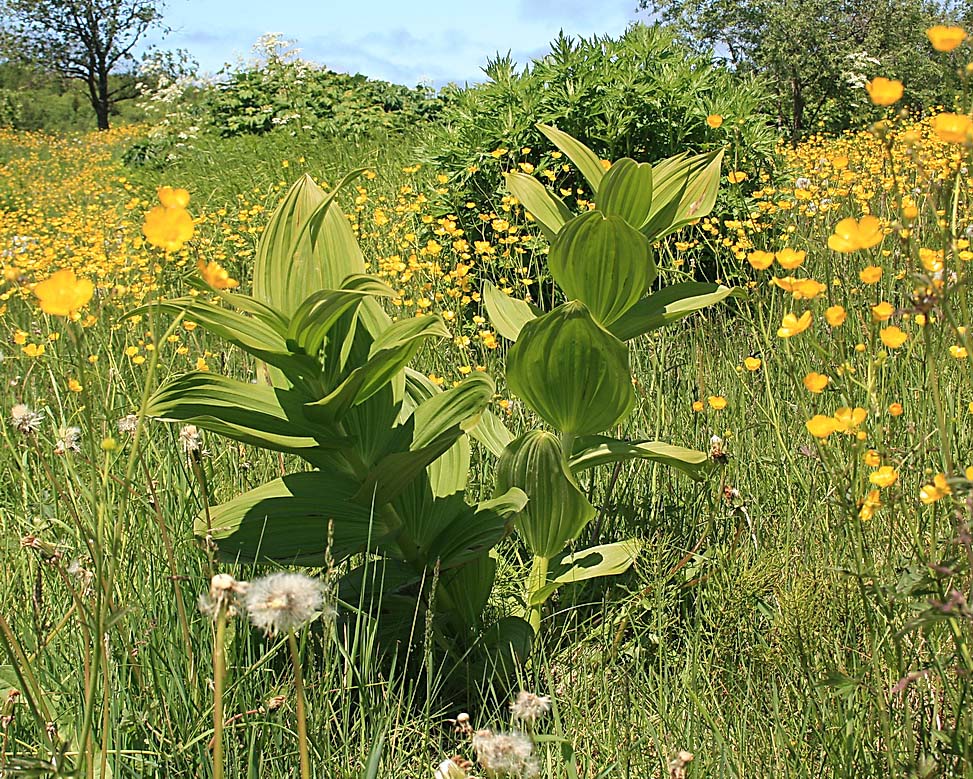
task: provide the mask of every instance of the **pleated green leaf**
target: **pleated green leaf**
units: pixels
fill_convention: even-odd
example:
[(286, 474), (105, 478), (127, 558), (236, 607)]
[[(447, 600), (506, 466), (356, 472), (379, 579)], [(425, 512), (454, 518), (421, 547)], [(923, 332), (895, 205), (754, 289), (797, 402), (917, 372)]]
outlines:
[(701, 481), (712, 471), (713, 462), (705, 452), (668, 444), (658, 441), (624, 441), (605, 436), (582, 436), (575, 441), (573, 453), (569, 461), (572, 473), (577, 474), (587, 469), (601, 465), (638, 459), (661, 463), (674, 468), (688, 475), (695, 480)]
[(650, 241), (618, 216), (607, 216), (596, 210), (574, 219), (562, 228), (550, 250), (549, 265), (552, 276), (568, 298), (582, 301), (597, 321), (604, 326), (610, 325), (636, 303), (644, 294), (656, 277), (656, 270)]
[(548, 583), (531, 594), (529, 605), (534, 606), (542, 604), (558, 589), (564, 585), (601, 577), (619, 575), (631, 567), (641, 550), (642, 542), (636, 538), (625, 541), (593, 547), (565, 555), (552, 563), (548, 573)]
[(500, 495), (514, 488), (522, 489), (528, 498), (527, 506), (514, 517), (515, 525), (533, 555), (551, 557), (558, 553), (581, 532), (584, 527), (595, 515), (595, 510), (581, 491), (568, 469), (563, 456), (558, 438), (549, 432), (533, 430), (510, 443), (498, 461), (495, 480), (495, 492)]
[(503, 337), (511, 341), (516, 341), (524, 324), (536, 318), (538, 314), (537, 310), (527, 302), (513, 298), (503, 293), (492, 282), (486, 281), (483, 288), (483, 302), (490, 320), (497, 332)]
[(636, 229), (640, 228), (647, 220), (651, 210), (653, 195), (653, 182), (652, 165), (648, 163), (638, 163), (630, 158), (624, 158), (615, 162), (604, 175), (598, 192), (597, 205), (598, 210), (609, 216), (619, 216), (629, 225)]
[(333, 522), (333, 556), (339, 560), (365, 549), (370, 539), (379, 539), (389, 531), (377, 512), (374, 517), (369, 507), (355, 502), (352, 497), (359, 487), (355, 481), (336, 472), (313, 471), (293, 474), (274, 480), (210, 509), (208, 521), (205, 511), (197, 518), (193, 529), (198, 537), (210, 536), (216, 543), (221, 559), (235, 561), (272, 561), (290, 564), (325, 565), (329, 523)]
[(593, 193), (597, 193), (605, 173), (599, 157), (590, 149), (582, 143), (568, 134), (548, 125), (538, 124), (537, 129), (543, 134), (575, 164), (590, 185)]
[(635, 403), (627, 346), (596, 323), (582, 302), (572, 301), (526, 324), (508, 355), (507, 377), (509, 388), (552, 426), (563, 432), (576, 435), (593, 434), (610, 428), (627, 415)]
[(553, 241), (556, 234), (565, 223), (572, 218), (572, 213), (562, 200), (548, 190), (534, 177), (518, 172), (504, 173), (507, 190), (518, 199), (525, 209), (533, 215), (548, 241)]
[(720, 302), (733, 294), (734, 290), (725, 286), (708, 282), (682, 282), (662, 288), (657, 292), (643, 298), (612, 324), (609, 329), (619, 340), (626, 341), (660, 328), (684, 318), (695, 312)]

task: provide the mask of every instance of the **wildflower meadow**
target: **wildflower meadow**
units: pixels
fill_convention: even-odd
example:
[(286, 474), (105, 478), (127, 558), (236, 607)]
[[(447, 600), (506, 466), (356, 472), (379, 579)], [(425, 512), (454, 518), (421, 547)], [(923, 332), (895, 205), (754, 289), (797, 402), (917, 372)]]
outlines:
[[(589, 136), (585, 110), (547, 89), (570, 70), (604, 80), (631, 59), (697, 62), (673, 33), (636, 25), (618, 40), (558, 41), (550, 58), (515, 76), (510, 62), (491, 61), (486, 86), (408, 89), (313, 67), (272, 40), (260, 69), (230, 73), (219, 85), (160, 77), (144, 87), (140, 116), (100, 132), (0, 129), (0, 469), (0, 777), (569, 777), (973, 777), (973, 296), (973, 119), (968, 90), (973, 64), (967, 29), (943, 19), (920, 30), (924, 56), (950, 85), (949, 102), (911, 102), (909, 73), (872, 68), (857, 89), (860, 122), (788, 136), (762, 108), (771, 92), (718, 66), (643, 68), (652, 89), (591, 92), (606, 104)], [(645, 114), (652, 94), (665, 95), (659, 116)]]

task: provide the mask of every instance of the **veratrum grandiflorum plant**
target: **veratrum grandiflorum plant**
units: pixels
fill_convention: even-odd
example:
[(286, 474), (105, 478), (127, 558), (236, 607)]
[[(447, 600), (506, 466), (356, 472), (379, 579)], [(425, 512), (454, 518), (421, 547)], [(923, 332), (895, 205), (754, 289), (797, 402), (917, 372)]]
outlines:
[(542, 124), (538, 129), (575, 164), (590, 185), (597, 208), (574, 217), (563, 202), (532, 177), (519, 173), (507, 173), (507, 188), (535, 218), (550, 243), (549, 270), (567, 301), (543, 315), (526, 303), (506, 297), (490, 284), (484, 290), (484, 304), (497, 331), (512, 342), (505, 371), (508, 387), (548, 425), (508, 440), (498, 454), (496, 495), (520, 488), (529, 496), (528, 504), (516, 514), (515, 526), (534, 559), (525, 586), (527, 616), (535, 634), (540, 628), (543, 604), (562, 584), (624, 572), (640, 550), (635, 539), (568, 553), (568, 548), (597, 512), (578, 485), (577, 474), (596, 466), (641, 458), (675, 467), (697, 479), (703, 479), (712, 465), (706, 453), (655, 441), (624, 441), (602, 434), (624, 421), (635, 405), (627, 342), (727, 298), (732, 291), (723, 285), (687, 281), (651, 291), (657, 278), (652, 243), (709, 213), (715, 203), (723, 152), (672, 157), (652, 165), (624, 158), (605, 168), (593, 152), (568, 134)]
[(159, 419), (192, 424), (249, 445), (300, 457), (309, 465), (203, 511), (196, 520), (195, 533), (215, 545), (222, 559), (322, 566), (364, 554), (367, 563), (345, 572), (338, 595), (347, 602), (375, 605), (386, 629), (413, 624), (434, 603), (437, 643), (459, 660), (478, 639), (494, 647), (503, 635), (507, 644), (529, 645), (529, 630), (519, 617), (485, 627), (481, 618), (493, 584), (497, 562), (488, 553), (507, 531), (510, 517), (526, 505), (526, 495), (516, 486), (486, 502), (470, 506), (464, 499), (470, 460), (467, 432), (481, 421), (496, 389), (490, 376), (474, 373), (446, 392), (407, 366), (422, 343), (450, 337), (440, 317), (429, 315), (391, 321), (377, 301), (394, 290), (365, 273), (365, 261), (347, 220), (333, 200), (338, 190), (362, 171), (355, 171), (327, 196), (307, 175), (296, 183), (273, 215), (258, 245), (252, 296), (218, 291), (221, 306), (195, 296), (160, 302), (161, 309), (183, 316), (257, 359), (257, 382), (251, 383), (199, 370), (169, 379), (152, 396), (146, 413)]

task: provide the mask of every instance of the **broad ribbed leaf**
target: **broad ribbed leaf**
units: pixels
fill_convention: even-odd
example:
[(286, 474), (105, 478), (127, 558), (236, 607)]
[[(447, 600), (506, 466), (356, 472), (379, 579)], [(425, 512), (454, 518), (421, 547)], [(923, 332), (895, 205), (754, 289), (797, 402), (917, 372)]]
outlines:
[(310, 356), (316, 356), (320, 350), (325, 338), (331, 329), (345, 313), (355, 309), (368, 296), (392, 296), (395, 292), (384, 283), (372, 277), (360, 274), (349, 277), (338, 290), (320, 290), (309, 296), (299, 307), (292, 318), (288, 330), (288, 339)]
[(640, 300), (657, 275), (650, 242), (618, 216), (605, 217), (603, 213), (597, 210), (575, 218), (562, 228), (550, 250), (549, 265), (552, 276), (568, 298), (583, 301), (595, 319), (607, 327)]
[(424, 316), (402, 320), (389, 326), (371, 345), (367, 362), (353, 370), (345, 380), (326, 397), (307, 406), (306, 412), (309, 418), (328, 424), (340, 419), (351, 407), (364, 401), (395, 378), (412, 358), (425, 338), (440, 338), (449, 337), (449, 333), (439, 316)]
[(652, 166), (648, 163), (638, 163), (630, 158), (624, 158), (615, 162), (605, 174), (598, 192), (597, 205), (598, 210), (609, 216), (619, 216), (631, 227), (638, 229), (647, 221), (651, 209), (653, 194)]
[(576, 165), (591, 187), (593, 193), (597, 193), (605, 172), (598, 156), (585, 145), (568, 134), (553, 127), (541, 124), (537, 124), (537, 129), (542, 133)]
[(464, 509), (440, 532), (429, 543), (426, 554), (430, 564), (439, 559), (442, 568), (449, 568), (472, 560), (495, 546), (506, 533), (507, 525), (516, 514), (523, 509), (528, 501), (527, 495), (519, 489), (511, 489), (496, 499), (481, 503), (474, 509), (463, 503)]
[(720, 302), (732, 294), (733, 290), (725, 286), (707, 282), (683, 282), (666, 287), (642, 299), (611, 325), (609, 329), (619, 340), (626, 341), (682, 319), (697, 311)]
[(303, 415), (303, 399), (293, 391), (276, 390), (268, 386), (246, 383), (208, 372), (191, 372), (165, 382), (150, 398), (146, 410), (147, 415), (163, 420), (191, 423), (241, 442), (280, 451), (309, 454), (306, 450), (339, 448), (349, 443), (335, 430), (312, 422)]
[[(674, 219), (669, 229), (656, 236), (655, 241), (685, 226), (693, 223), (710, 213), (715, 205), (720, 181), (723, 153), (721, 149), (701, 170), (694, 171), (690, 176), (677, 208)], [(704, 159), (712, 155), (702, 155)]]
[[(427, 470), (432, 491), (435, 496), (447, 496), (465, 490), (468, 479), (471, 457), (470, 444), (467, 436), (461, 436), (448, 451), (428, 466)], [(418, 405), (431, 398), (440, 394), (444, 391), (429, 380), (425, 375), (407, 367), (405, 371), (406, 383), (404, 400), (399, 418), (400, 424), (410, 417)]]
[(562, 200), (549, 191), (536, 179), (531, 176), (517, 172), (504, 173), (507, 188), (536, 220), (547, 240), (552, 241), (560, 228), (572, 217), (572, 213)]
[(690, 156), (680, 154), (662, 161), (653, 166), (653, 179), (654, 189), (652, 206), (648, 218), (639, 230), (651, 240), (656, 241), (685, 225), (706, 215), (713, 207), (719, 182), (719, 172), (723, 155), (722, 151)]
[(509, 388), (552, 426), (563, 432), (578, 435), (594, 434), (611, 427), (627, 415), (635, 403), (627, 347), (593, 320), (587, 308), (578, 301), (571, 301), (525, 325), (518, 340), (511, 348), (508, 357), (507, 376)]
[(495, 480), (495, 491), (499, 495), (513, 488), (520, 488), (529, 497), (526, 507), (516, 515), (515, 524), (532, 554), (550, 558), (558, 553), (577, 536), (595, 514), (595, 510), (581, 491), (566, 466), (558, 438), (549, 432), (533, 430), (513, 441), (505, 450), (498, 462)]
[(465, 564), (445, 571), (440, 576), (439, 589), (446, 593), (453, 608), (449, 615), (457, 631), (464, 632), (482, 624), (483, 617), (495, 579), (497, 560), (488, 553), (484, 553)]
[(492, 454), (497, 457), (501, 455), (505, 447), (513, 440), (514, 436), (498, 417), (490, 411), (485, 411), (475, 426), (469, 431), (469, 435), (476, 439)]
[(538, 314), (537, 310), (525, 301), (516, 299), (506, 295), (490, 282), (485, 281), (483, 291), (483, 300), (489, 319), (498, 333), (507, 340), (516, 341), (524, 324), (536, 318)]
[(280, 563), (314, 565), (325, 565), (329, 523), (333, 522), (333, 545), (330, 551), (337, 561), (365, 549), (369, 541), (379, 539), (389, 531), (377, 514), (373, 517), (370, 508), (351, 500), (358, 486), (355, 481), (336, 472), (314, 471), (292, 474), (272, 481), (209, 510), (210, 525), (205, 512), (195, 519), (195, 534), (200, 537), (210, 536), (216, 542), (221, 559), (236, 561), (272, 560)]
[(681, 471), (697, 481), (703, 480), (712, 469), (713, 463), (706, 453), (657, 441), (626, 441), (598, 435), (578, 438), (574, 445), (574, 452), (569, 461), (571, 470), (575, 474), (600, 465), (637, 459), (647, 460), (667, 465)]
[(368, 504), (382, 505), (393, 500), (414, 481), (421, 476), (429, 465), (448, 451), (463, 434), (460, 424), (455, 424), (427, 441), (420, 447), (406, 451), (394, 452), (385, 456), (370, 469), (361, 487), (355, 496), (356, 500)]
[(529, 605), (534, 606), (542, 604), (558, 589), (565, 584), (574, 583), (600, 577), (619, 575), (631, 567), (641, 550), (642, 542), (636, 538), (625, 541), (593, 547), (566, 555), (553, 563), (548, 571), (548, 584), (531, 594)]

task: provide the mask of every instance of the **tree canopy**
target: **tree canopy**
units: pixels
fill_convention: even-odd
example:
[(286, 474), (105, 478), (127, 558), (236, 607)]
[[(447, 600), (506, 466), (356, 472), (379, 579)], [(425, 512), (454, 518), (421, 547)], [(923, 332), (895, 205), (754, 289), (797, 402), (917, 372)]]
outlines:
[(3, 54), (7, 59), (37, 66), (83, 82), (101, 129), (108, 129), (110, 112), (114, 103), (136, 96), (133, 79), (111, 78), (131, 72), (135, 62), (133, 51), (149, 30), (160, 25), (163, 0), (1, 0)]
[(848, 126), (853, 116), (862, 114), (865, 81), (877, 75), (901, 79), (906, 85), (906, 101), (914, 105), (929, 105), (946, 98), (950, 91), (942, 81), (942, 67), (937, 67), (923, 30), (959, 11), (958, 5), (946, 0), (641, 0), (641, 8), (653, 10), (664, 21), (675, 25), (698, 46), (714, 48), (739, 71), (761, 73), (769, 80), (776, 95), (778, 123), (795, 141), (808, 131), (822, 125), (833, 130)]

